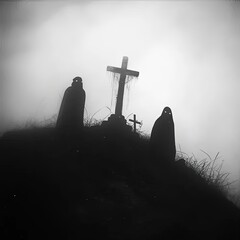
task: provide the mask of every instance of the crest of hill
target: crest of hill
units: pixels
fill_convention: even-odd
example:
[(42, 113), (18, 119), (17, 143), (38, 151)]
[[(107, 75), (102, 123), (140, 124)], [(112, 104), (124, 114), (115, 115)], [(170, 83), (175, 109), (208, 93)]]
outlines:
[(105, 129), (99, 125), (89, 127), (85, 127), (81, 130), (72, 132), (51, 128), (37, 128), (17, 130), (4, 134), (0, 141), (2, 157), (1, 161), (2, 167), (1, 180), (3, 184), (1, 205), (4, 213), (2, 218), (4, 228), (9, 230), (4, 236), (15, 234), (19, 240), (21, 236), (31, 236), (25, 239), (31, 239), (38, 234), (37, 240), (47, 236), (61, 239), (65, 235), (70, 239), (88, 236), (82, 239), (96, 239), (102, 237), (107, 239), (237, 239), (239, 232), (239, 209), (229, 201), (219, 189), (209, 183), (191, 168), (185, 165), (183, 161), (175, 162), (168, 167), (162, 167), (160, 159), (154, 160), (149, 149), (149, 139), (129, 132), (117, 131)]

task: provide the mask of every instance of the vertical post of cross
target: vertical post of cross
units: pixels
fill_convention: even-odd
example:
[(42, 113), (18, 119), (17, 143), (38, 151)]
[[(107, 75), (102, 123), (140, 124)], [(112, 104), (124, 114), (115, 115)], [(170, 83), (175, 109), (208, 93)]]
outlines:
[(115, 110), (115, 114), (119, 116), (123, 115), (122, 114), (123, 99), (124, 93), (125, 82), (126, 78), (126, 74), (124, 70), (128, 69), (127, 68), (128, 62), (128, 57), (124, 56), (126, 57), (123, 57), (121, 69), (123, 70), (121, 74), (120, 75), (119, 85), (116, 104)]

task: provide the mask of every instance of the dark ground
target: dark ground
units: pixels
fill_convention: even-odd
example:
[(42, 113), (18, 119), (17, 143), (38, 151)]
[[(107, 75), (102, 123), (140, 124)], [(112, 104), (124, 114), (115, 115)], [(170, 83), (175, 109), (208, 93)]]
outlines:
[(135, 135), (109, 132), (105, 133), (101, 127), (93, 127), (74, 134), (67, 133), (45, 128), (10, 132), (3, 137), (0, 142), (1, 159), (0, 174), (1, 189), (0, 210), (0, 239), (67, 239), (71, 240), (80, 239), (112, 239), (116, 240), (135, 239), (157, 240), (168, 239), (240, 239), (239, 231), (240, 223), (239, 219), (240, 213), (239, 209), (226, 199), (223, 194), (213, 187), (208, 185), (190, 169), (177, 163), (167, 167), (161, 166), (161, 159), (154, 160), (149, 153), (147, 140), (137, 138)]

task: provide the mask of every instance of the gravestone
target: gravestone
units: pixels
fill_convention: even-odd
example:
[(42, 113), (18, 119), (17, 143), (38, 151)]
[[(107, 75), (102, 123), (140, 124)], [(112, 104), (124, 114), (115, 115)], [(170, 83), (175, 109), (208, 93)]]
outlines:
[(174, 124), (171, 110), (169, 107), (165, 107), (163, 111), (161, 116), (156, 120), (152, 129), (150, 141), (150, 150), (152, 155), (164, 164), (169, 164), (175, 160), (176, 152), (175, 141)]
[(72, 85), (66, 89), (61, 105), (57, 121), (56, 127), (60, 129), (81, 129), (83, 126), (83, 119), (84, 113), (85, 99), (86, 97), (85, 92), (82, 86), (82, 79), (79, 77), (75, 77), (73, 80)]

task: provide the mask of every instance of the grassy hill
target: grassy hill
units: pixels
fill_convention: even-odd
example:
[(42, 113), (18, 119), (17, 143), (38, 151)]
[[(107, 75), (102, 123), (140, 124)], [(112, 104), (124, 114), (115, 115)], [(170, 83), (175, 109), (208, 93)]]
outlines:
[(87, 127), (77, 132), (58, 131), (53, 128), (41, 128), (20, 130), (7, 133), (0, 140), (1, 161), (0, 176), (1, 180), (0, 239), (74, 239), (122, 239), (155, 239), (239, 239), (240, 215), (239, 209), (227, 199), (222, 192), (210, 184), (190, 168), (179, 162), (172, 163), (168, 166), (163, 166), (160, 159), (152, 158), (148, 145), (148, 140), (137, 136), (131, 133), (109, 131), (99, 126)]

